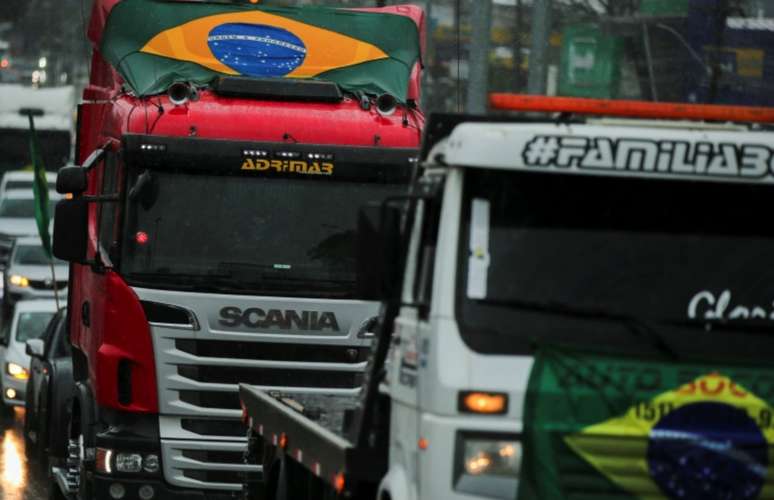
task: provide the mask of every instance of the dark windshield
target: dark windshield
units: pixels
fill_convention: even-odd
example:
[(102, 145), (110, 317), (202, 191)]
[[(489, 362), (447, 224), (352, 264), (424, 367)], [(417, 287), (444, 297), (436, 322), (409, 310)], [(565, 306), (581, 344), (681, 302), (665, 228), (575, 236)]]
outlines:
[[(25, 199), (17, 199), (3, 198), (0, 202), (0, 217), (23, 218), (34, 218), (35, 214), (35, 202), (33, 198)], [(53, 216), (56, 201), (50, 199), (49, 204), (49, 217)]]
[[(142, 286), (166, 286), (236, 293), (260, 293), (291, 296), (355, 297), (355, 238), (357, 211), (363, 205), (405, 191), (405, 185), (380, 183), (182, 174), (155, 170), (142, 198), (128, 202), (128, 217), (121, 269), (130, 281)], [(136, 172), (129, 180), (130, 187), (136, 184)]]
[[(738, 342), (727, 352), (741, 356), (774, 352), (774, 320), (774, 268), (768, 263), (774, 251), (774, 226), (766, 221), (774, 203), (771, 186), (483, 171), (468, 170), (460, 245), (458, 310), (465, 339), (473, 348), (486, 352), (528, 352), (539, 343), (568, 343), (583, 347), (648, 349), (623, 331), (627, 321), (614, 321), (615, 317), (645, 322), (664, 336), (673, 349), (685, 354), (719, 352), (731, 341), (717, 336), (742, 329), (751, 337), (747, 342)], [(594, 320), (595, 313), (608, 315), (607, 321)]]
[[(50, 265), (51, 260), (46, 254), (42, 246), (36, 245), (18, 245), (14, 252), (13, 263), (21, 265)], [(64, 262), (58, 259), (54, 259), (55, 264), (64, 264)]]
[(54, 314), (53, 312), (24, 312), (19, 315), (15, 337), (17, 341), (24, 342), (27, 340), (40, 337), (43, 333)]

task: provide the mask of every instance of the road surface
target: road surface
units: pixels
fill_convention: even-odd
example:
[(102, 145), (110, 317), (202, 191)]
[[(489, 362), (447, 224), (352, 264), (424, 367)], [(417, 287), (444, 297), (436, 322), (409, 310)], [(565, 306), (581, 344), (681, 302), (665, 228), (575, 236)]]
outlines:
[(0, 417), (0, 429), (2, 445), (0, 452), (0, 499), (5, 500), (43, 500), (48, 498), (47, 486), (49, 481), (39, 473), (35, 464), (28, 464), (25, 458), (23, 432), (24, 410), (18, 407), (12, 416)]

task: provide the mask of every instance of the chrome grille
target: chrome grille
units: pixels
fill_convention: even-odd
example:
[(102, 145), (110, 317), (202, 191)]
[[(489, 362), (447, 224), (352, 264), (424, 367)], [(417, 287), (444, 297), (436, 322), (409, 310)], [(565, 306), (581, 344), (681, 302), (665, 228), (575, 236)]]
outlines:
[[(363, 333), (362, 323), (377, 312), (377, 304), (361, 302), (326, 304), (325, 308), (337, 311), (342, 329), (341, 335), (313, 336), (290, 332), (271, 333), (212, 330), (210, 324), (217, 324), (217, 312), (226, 305), (235, 305), (245, 309), (255, 304), (256, 298), (161, 291), (144, 289), (137, 291), (151, 325), (156, 363), (162, 448), (165, 479), (170, 485), (217, 491), (240, 491), (244, 472), (260, 473), (260, 467), (243, 465), (240, 455), (246, 447), (245, 430), (240, 421), (241, 413), (238, 396), (238, 383), (243, 382), (286, 393), (307, 393), (344, 395), (358, 395), (370, 350), (370, 340)], [(270, 307), (289, 309), (302, 306), (280, 299), (261, 298), (262, 302), (277, 302)]]

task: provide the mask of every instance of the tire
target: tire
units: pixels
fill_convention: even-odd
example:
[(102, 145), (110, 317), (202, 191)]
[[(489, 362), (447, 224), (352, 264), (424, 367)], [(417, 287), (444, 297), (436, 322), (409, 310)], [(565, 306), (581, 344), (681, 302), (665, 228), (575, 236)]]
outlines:
[(25, 456), (28, 462), (36, 462), (40, 454), (38, 445), (39, 441), (39, 434), (38, 437), (38, 443), (32, 441), (30, 435), (32, 431), (31, 427), (34, 417), (29, 410), (30, 406), (30, 397), (28, 394), (26, 404), (26, 408), (28, 409), (25, 413), (23, 432), (24, 434), (25, 452)]

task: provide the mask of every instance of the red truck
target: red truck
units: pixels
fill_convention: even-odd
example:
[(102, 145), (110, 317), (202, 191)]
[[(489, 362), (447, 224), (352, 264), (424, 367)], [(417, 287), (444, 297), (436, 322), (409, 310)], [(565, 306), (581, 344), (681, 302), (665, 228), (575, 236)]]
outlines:
[(54, 254), (71, 262), (68, 307), (76, 390), (62, 429), (70, 441), (64, 456), (52, 456), (52, 474), (65, 497), (159, 499), (234, 498), (246, 476), (260, 480), (260, 467), (244, 465), (245, 429), (240, 421), (238, 382), (293, 392), (351, 395), (359, 391), (372, 340), (371, 331), (379, 306), (361, 295), (363, 279), (354, 254), (357, 211), (364, 202), (379, 201), (405, 192), (415, 169), (424, 117), (418, 106), (424, 14), (418, 7), (396, 6), (378, 9), (283, 8), (255, 5), (247, 1), (96, 0), (88, 30), (93, 49), (90, 81), (78, 110), (76, 165), (61, 169), (57, 189), (70, 195), (56, 207)]

